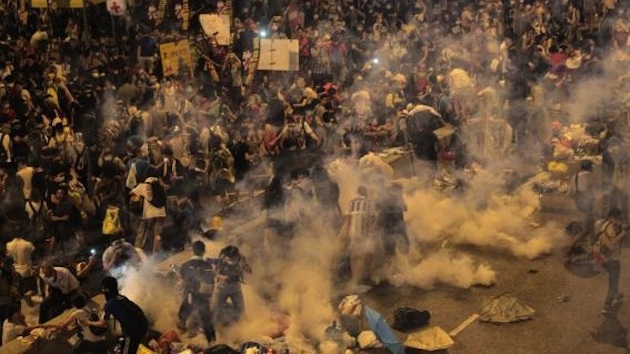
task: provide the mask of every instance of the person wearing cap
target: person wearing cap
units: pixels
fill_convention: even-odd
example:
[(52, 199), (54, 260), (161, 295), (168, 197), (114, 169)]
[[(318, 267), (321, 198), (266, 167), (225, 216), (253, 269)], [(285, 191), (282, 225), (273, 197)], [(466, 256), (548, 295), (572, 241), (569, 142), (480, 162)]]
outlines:
[(87, 319), (80, 320), (80, 324), (84, 326), (107, 327), (111, 320), (115, 319), (120, 325), (122, 332), (122, 344), (121, 353), (136, 353), (140, 345), (148, 330), (148, 321), (144, 312), (138, 305), (126, 297), (120, 294), (118, 288), (118, 281), (113, 277), (105, 277), (101, 282), (101, 288), (106, 300), (104, 307), (104, 314), (102, 319), (97, 321), (91, 321)]
[(125, 240), (124, 238), (120, 238), (113, 241), (110, 246), (107, 247), (103, 253), (102, 258), (103, 270), (106, 272), (110, 272), (125, 265), (138, 265), (141, 261), (140, 256), (133, 245)]

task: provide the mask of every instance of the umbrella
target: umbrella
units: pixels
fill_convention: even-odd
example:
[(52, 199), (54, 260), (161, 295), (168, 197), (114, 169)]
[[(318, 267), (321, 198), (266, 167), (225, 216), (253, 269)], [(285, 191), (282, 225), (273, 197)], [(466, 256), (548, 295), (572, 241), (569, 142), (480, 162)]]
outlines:
[(379, 339), (388, 350), (394, 354), (404, 354), (405, 352), (402, 344), (397, 336), (386, 321), (382, 314), (367, 306), (364, 306), (364, 314), (371, 329), (372, 329)]
[(429, 327), (409, 335), (404, 344), (407, 347), (428, 351), (445, 350), (453, 346), (454, 342), (450, 335), (441, 328), (436, 326), (432, 327)]
[(536, 311), (512, 295), (507, 293), (498, 296), (491, 300), (487, 305), (483, 307), (480, 316), (480, 320), (487, 322), (502, 323), (516, 322), (518, 321), (530, 319), (535, 312)]

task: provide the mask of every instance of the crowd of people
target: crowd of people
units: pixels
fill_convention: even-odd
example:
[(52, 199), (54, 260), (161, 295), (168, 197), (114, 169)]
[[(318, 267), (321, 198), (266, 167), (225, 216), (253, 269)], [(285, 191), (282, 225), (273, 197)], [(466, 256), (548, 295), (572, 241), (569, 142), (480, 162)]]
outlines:
[[(190, 3), (190, 20), (180, 17), (181, 1), (168, 2), (164, 9), (150, 1), (135, 2), (123, 16), (110, 18), (105, 3), (89, 6), (83, 11), (50, 6), (44, 9), (24, 8), (16, 1), (7, 1), (0, 9), (3, 25), (0, 34), (0, 193), (2, 200), (2, 245), (7, 247), (0, 278), (0, 320), (20, 317), (14, 302), (41, 292), (37, 284), (46, 284), (39, 320), (41, 324), (68, 308), (77, 295), (85, 296), (82, 283), (102, 267), (106, 273), (126, 262), (140, 260), (139, 249), (150, 255), (178, 251), (190, 243), (185, 230), (208, 234), (207, 216), (222, 214), (233, 201), (258, 189), (266, 189), (267, 227), (281, 235), (293, 232), (292, 224), (281, 217), (288, 175), (294, 188), (302, 188), (306, 198), (319, 198), (331, 213), (339, 213), (338, 194), (323, 166), (332, 157), (361, 155), (391, 147), (408, 148), (431, 169), (443, 173), (537, 147), (550, 155), (551, 121), (571, 122), (568, 110), (576, 91), (588, 78), (608, 72), (607, 57), (616, 56), (615, 74), (627, 74), (630, 22), (626, 3), (611, 0), (437, 1), (433, 0), (235, 1), (229, 6), (222, 0)], [(260, 38), (290, 38), (299, 41), (299, 70), (292, 72), (257, 71), (252, 56)], [(166, 76), (160, 59), (159, 44), (188, 38), (193, 49), (194, 67)], [(585, 119), (609, 125), (609, 139), (623, 140), (625, 106), (621, 95)], [(199, 14), (227, 12), (233, 17), (231, 45), (219, 45), (216, 35), (203, 32)], [(241, 275), (225, 274), (227, 280), (212, 286), (242, 312)], [(181, 327), (193, 308), (208, 308), (208, 301), (195, 289), (180, 310)], [(408, 242), (400, 226), (404, 205), (395, 208), (396, 222), (382, 221)], [(209, 342), (214, 340), (214, 328), (203, 328)], [(204, 253), (199, 245), (192, 248), (200, 260)], [(90, 254), (91, 248), (106, 252), (102, 257)], [(618, 88), (628, 90), (622, 79)], [(392, 184), (390, 193), (401, 192)]]

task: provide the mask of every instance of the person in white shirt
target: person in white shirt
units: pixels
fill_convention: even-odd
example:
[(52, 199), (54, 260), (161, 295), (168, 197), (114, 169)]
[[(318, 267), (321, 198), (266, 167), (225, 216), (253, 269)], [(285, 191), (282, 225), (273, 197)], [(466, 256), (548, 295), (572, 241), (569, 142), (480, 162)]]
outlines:
[(133, 245), (122, 238), (113, 241), (103, 253), (102, 257), (103, 271), (110, 272), (115, 269), (123, 267), (126, 265), (133, 266), (141, 264), (141, 258), (138, 252)]
[(20, 275), (20, 292), (24, 297), (26, 301), (30, 304), (30, 297), (34, 294), (37, 289), (37, 283), (32, 271), (32, 255), (36, 247), (30, 242), (18, 236), (6, 244), (7, 255), (13, 259), (13, 264), (15, 271)]
[(131, 190), (130, 194), (143, 197), (143, 206), (142, 219), (137, 234), (136, 232), (135, 246), (147, 252), (158, 252), (160, 245), (160, 234), (162, 225), (166, 215), (166, 196), (162, 182), (156, 176), (151, 176)]
[(12, 257), (14, 261), (14, 266), (17, 273), (19, 273), (22, 278), (28, 278), (32, 276), (32, 255), (36, 247), (30, 242), (18, 236), (6, 244), (7, 255)]
[(583, 160), (580, 164), (580, 171), (575, 174), (569, 183), (569, 194), (573, 195), (576, 207), (582, 214), (585, 232), (589, 235), (589, 239), (593, 239), (595, 234), (594, 230), (595, 218), (594, 212), (595, 204), (595, 184), (593, 180), (593, 162), (589, 160)]
[(44, 299), (40, 305), (39, 318), (40, 325), (61, 314), (65, 309), (69, 308), (71, 298), (76, 294), (80, 284), (76, 278), (67, 268), (59, 267), (54, 267), (50, 264), (46, 264), (42, 268), (40, 276), (45, 285)]
[(65, 329), (72, 330), (77, 327), (79, 328), (79, 334), (81, 341), (79, 345), (74, 349), (74, 354), (92, 353), (93, 354), (107, 354), (107, 349), (105, 333), (107, 329), (99, 330), (95, 330), (86, 324), (95, 319), (91, 318), (94, 314), (98, 315), (99, 310), (88, 305), (86, 298), (80, 295), (76, 295), (71, 300), (74, 310), (67, 320), (58, 327), (61, 329)]
[(33, 329), (42, 328), (50, 328), (53, 326), (39, 325), (29, 326), (26, 322), (25, 317), (21, 310), (20, 304), (17, 303), (10, 306), (7, 312), (7, 319), (3, 322), (2, 329), (2, 347), (21, 336), (29, 334)]
[(17, 170), (16, 175), (21, 185), (23, 196), (25, 200), (29, 200), (31, 195), (32, 187), (32, 179), (35, 172), (34, 168), (29, 166), (28, 165), (25, 160), (20, 158), (17, 163)]

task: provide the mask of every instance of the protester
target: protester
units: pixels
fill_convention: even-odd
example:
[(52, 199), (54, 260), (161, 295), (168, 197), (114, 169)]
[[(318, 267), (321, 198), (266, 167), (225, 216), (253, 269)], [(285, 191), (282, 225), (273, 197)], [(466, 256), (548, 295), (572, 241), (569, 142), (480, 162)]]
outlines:
[(77, 221), (72, 219), (76, 213), (74, 207), (67, 196), (68, 190), (66, 186), (59, 186), (56, 190), (55, 194), (51, 197), (52, 207), (48, 211), (48, 217), (51, 223), (52, 237), (50, 244), (50, 252), (56, 250), (57, 244), (61, 246), (63, 250), (69, 250), (72, 248), (75, 234), (75, 229), (73, 223)]
[(17, 303), (19, 304), (21, 300), (20, 291), (20, 279), (18, 274), (13, 267), (13, 259), (4, 257), (0, 259), (0, 320), (4, 320), (9, 317), (9, 311), (12, 305)]
[(28, 325), (19, 303), (13, 303), (7, 311), (7, 318), (3, 321), (2, 332), (2, 346), (6, 345), (13, 340), (19, 338), (17, 337), (28, 335), (32, 330), (40, 328), (47, 329), (55, 328), (54, 326), (48, 325)]
[(141, 258), (138, 252), (132, 244), (121, 238), (120, 238), (113, 241), (103, 252), (102, 259), (103, 270), (110, 273), (115, 270), (121, 267), (126, 266), (134, 267), (140, 265), (141, 261)]
[(583, 220), (585, 232), (589, 235), (593, 235), (595, 217), (594, 213), (595, 203), (595, 190), (596, 186), (593, 180), (593, 162), (586, 160), (580, 164), (580, 171), (573, 176), (570, 183), (570, 193), (574, 195), (575, 204), (577, 208), (583, 215)]
[(80, 284), (74, 275), (67, 268), (61, 267), (55, 267), (51, 264), (46, 264), (42, 266), (40, 277), (44, 284), (44, 295), (39, 311), (39, 323), (43, 324), (49, 320), (61, 314), (66, 309), (70, 307), (70, 301), (73, 296), (77, 294)]
[[(205, 214), (229, 213), (239, 197), (265, 189), (266, 233), (287, 245), (301, 229), (300, 221), (289, 218), (292, 192), (285, 188), (289, 170), (310, 171), (314, 188), (306, 193), (324, 207), (333, 224), (339, 224), (339, 191), (322, 172), (321, 162), (347, 155), (358, 158), (389, 148), (410, 149), (426, 166), (437, 187), (462, 184), (460, 176), (485, 163), (525, 154), (537, 164), (539, 145), (550, 140), (551, 121), (569, 122), (594, 120), (584, 109), (571, 109), (575, 95), (592, 76), (614, 77), (616, 95), (600, 106), (607, 128), (618, 123), (623, 131), (624, 95), (628, 93), (627, 78), (608, 73), (611, 66), (623, 67), (628, 53), (628, 2), (616, 1), (450, 1), (401, 1), (393, 3), (360, 0), (340, 2), (332, 7), (325, 1), (291, 1), (284, 9), (281, 1), (234, 1), (232, 5), (191, 2), (187, 18), (182, 4), (163, 7), (143, 1), (112, 19), (111, 31), (105, 3), (86, 5), (85, 13), (75, 9), (26, 9), (25, 20), (17, 21), (17, 11), (2, 11), (5, 26), (0, 30), (0, 191), (3, 214), (16, 202), (28, 218), (8, 216), (29, 229), (22, 237), (33, 242), (36, 262), (46, 257), (83, 256), (96, 244), (103, 243), (101, 223), (109, 206), (119, 208), (121, 215), (131, 214), (120, 230), (136, 246), (156, 256), (189, 242), (189, 230), (179, 224), (197, 221)], [(390, 255), (407, 246), (401, 190), (363, 194), (376, 210), (361, 209), (362, 199), (356, 199), (350, 234), (370, 237), (377, 229)], [(263, 37), (278, 39), (298, 40), (298, 65), (287, 72), (260, 69)], [(583, 214), (585, 232), (594, 235), (596, 181), (590, 167), (581, 169), (574, 181), (576, 205)], [(200, 16), (212, 12), (231, 16), (235, 30), (230, 41), (205, 31)], [(168, 59), (168, 44), (187, 39), (191, 64)], [(555, 136), (554, 154), (572, 144), (564, 136)], [(231, 287), (238, 303), (241, 286), (219, 283), (214, 294)], [(371, 257), (354, 257), (355, 273), (362, 278), (361, 263)], [(396, 194), (395, 203), (376, 206), (387, 193)], [(624, 181), (624, 163), (616, 165), (615, 181)], [(374, 228), (365, 220), (377, 218), (378, 210), (386, 210)], [(14, 255), (19, 273), (29, 263)], [(106, 272), (117, 264), (103, 254)], [(194, 198), (193, 211), (181, 210)], [(621, 192), (614, 205), (623, 206)]]
[(357, 196), (350, 201), (345, 219), (339, 235), (341, 256), (349, 265), (350, 274), (345, 275), (353, 286), (366, 282), (371, 283), (370, 275), (377, 258), (376, 252), (379, 250), (380, 240), (374, 231), (375, 219), (374, 201), (371, 199), (365, 186), (359, 186), (357, 189)]
[(192, 246), (193, 255), (191, 259), (184, 263), (180, 267), (179, 274), (183, 298), (178, 313), (178, 328), (183, 331), (187, 329), (186, 323), (191, 314), (197, 314), (201, 322), (204, 334), (208, 343), (214, 342), (216, 338), (213, 322), (213, 318), (210, 309), (215, 279), (215, 273), (214, 266), (208, 260), (204, 259), (205, 249), (205, 244), (201, 241), (195, 241)]
[(72, 305), (75, 309), (69, 317), (61, 324), (56, 327), (65, 330), (75, 330), (78, 326), (80, 342), (74, 349), (74, 354), (85, 354), (89, 353), (98, 354), (104, 354), (108, 352), (105, 334), (107, 330), (106, 328), (91, 327), (83, 324), (98, 317), (99, 311), (89, 306), (87, 300), (81, 295), (75, 295), (71, 301)]
[(160, 240), (160, 233), (166, 214), (166, 195), (161, 180), (154, 176), (148, 178), (137, 186), (131, 192), (131, 196), (135, 195), (143, 198), (143, 206), (142, 219), (140, 223), (139, 228), (136, 234), (135, 246), (144, 250), (155, 253), (159, 250)]
[(237, 322), (243, 314), (245, 309), (245, 304), (242, 289), (242, 283), (244, 280), (244, 274), (253, 272), (245, 257), (241, 254), (238, 247), (234, 246), (228, 246), (221, 250), (216, 267), (216, 274), (215, 291), (213, 299), (213, 308), (215, 316), (215, 321), (218, 325), (225, 326)]
[(613, 208), (609, 210), (608, 216), (600, 227), (596, 248), (597, 257), (608, 274), (608, 288), (602, 312), (606, 314), (611, 313), (620, 302), (623, 296), (619, 291), (620, 265), (621, 242), (626, 232), (627, 227), (622, 224), (621, 219), (621, 210)]
[(123, 353), (135, 353), (148, 330), (148, 322), (143, 311), (138, 305), (119, 293), (117, 280), (112, 277), (106, 277), (101, 281), (102, 287), (102, 291), (106, 300), (103, 311), (103, 319), (96, 321), (89, 319), (84, 319), (79, 323), (83, 326), (108, 327), (111, 320), (114, 319), (120, 324), (122, 331), (122, 337), (124, 338), (121, 349)]
[(18, 236), (16, 237), (6, 245), (7, 252), (7, 256), (11, 257), (15, 271), (19, 274), (20, 292), (29, 304), (31, 301), (31, 296), (37, 292), (37, 283), (36, 276), (33, 271), (33, 253), (35, 250), (35, 246), (30, 242)]

